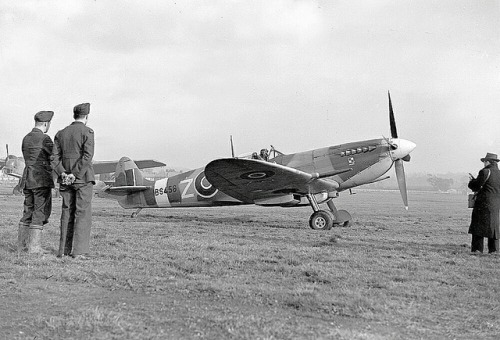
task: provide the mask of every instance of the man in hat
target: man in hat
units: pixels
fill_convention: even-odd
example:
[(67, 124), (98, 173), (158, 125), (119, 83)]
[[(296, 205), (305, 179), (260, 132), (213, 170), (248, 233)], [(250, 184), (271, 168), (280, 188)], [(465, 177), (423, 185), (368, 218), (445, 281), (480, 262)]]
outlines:
[(43, 226), (47, 223), (51, 213), (52, 205), (52, 193), (51, 191), (54, 186), (54, 182), (52, 174), (51, 161), (53, 146), (53, 140), (46, 134), (49, 129), (54, 112), (50, 111), (40, 111), (34, 115), (35, 127), (23, 138), (22, 145), (22, 151), (25, 162), (25, 166), (20, 185), (25, 197), (23, 215), (20, 221), (18, 231), (18, 251), (26, 250), (30, 253), (41, 253), (45, 252), (41, 247), (41, 234), (43, 230)]
[(86, 259), (89, 251), (91, 224), (91, 203), (95, 178), (92, 162), (94, 151), (94, 131), (86, 126), (90, 109), (90, 103), (84, 103), (75, 106), (73, 110), (74, 122), (56, 134), (54, 141), (54, 149), (52, 167), (57, 174), (60, 185), (60, 194), (62, 198), (61, 232), (58, 256), (70, 255), (74, 258)]
[(498, 166), (499, 159), (497, 155), (492, 153), (487, 153), (485, 157), (480, 159), (484, 163), (484, 168), (480, 170), (477, 178), (471, 177), (468, 187), (473, 191), (477, 193), (476, 201), (473, 209), (469, 233), (472, 234), (471, 252), (483, 252), (484, 237), (488, 238), (488, 249), (489, 253), (495, 253), (499, 251), (499, 230), (500, 220), (499, 216), (500, 210), (500, 172)]

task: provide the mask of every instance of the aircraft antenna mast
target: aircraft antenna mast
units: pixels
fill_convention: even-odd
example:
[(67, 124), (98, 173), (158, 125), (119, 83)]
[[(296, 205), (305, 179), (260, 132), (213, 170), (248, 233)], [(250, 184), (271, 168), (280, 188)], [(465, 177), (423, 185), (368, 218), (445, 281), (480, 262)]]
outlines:
[(232, 135), (230, 135), (230, 140), (231, 150), (232, 158), (235, 158), (235, 156), (233, 144)]

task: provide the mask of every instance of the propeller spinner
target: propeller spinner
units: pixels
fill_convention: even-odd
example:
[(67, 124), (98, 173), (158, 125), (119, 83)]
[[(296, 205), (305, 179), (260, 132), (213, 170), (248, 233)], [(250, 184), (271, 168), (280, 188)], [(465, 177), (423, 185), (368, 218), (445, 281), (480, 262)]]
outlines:
[(390, 155), (394, 162), (398, 185), (406, 211), (408, 209), (408, 202), (406, 180), (403, 163), (410, 160), (410, 154), (416, 146), (416, 144), (407, 140), (398, 138), (398, 136), (390, 94), (388, 91), (389, 105), (389, 115), (391, 134), (392, 139), (386, 139), (390, 147)]

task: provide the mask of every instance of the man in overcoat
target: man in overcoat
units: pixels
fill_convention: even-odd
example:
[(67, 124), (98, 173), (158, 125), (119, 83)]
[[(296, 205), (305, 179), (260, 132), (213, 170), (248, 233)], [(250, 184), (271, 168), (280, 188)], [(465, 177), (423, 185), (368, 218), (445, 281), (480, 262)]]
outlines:
[(54, 149), (52, 166), (57, 175), (60, 186), (59, 192), (62, 198), (61, 233), (58, 257), (69, 254), (74, 258), (86, 259), (89, 252), (92, 212), (91, 203), (95, 178), (92, 162), (94, 154), (94, 131), (86, 125), (90, 111), (90, 103), (84, 103), (75, 106), (73, 110), (74, 122), (56, 134), (54, 141)]
[(22, 151), (25, 162), (25, 166), (20, 185), (20, 188), (24, 194), (23, 215), (20, 221), (18, 229), (18, 251), (26, 250), (30, 253), (42, 253), (45, 251), (41, 247), (41, 235), (43, 230), (43, 226), (48, 222), (51, 212), (52, 206), (52, 189), (54, 186), (54, 182), (52, 174), (51, 161), (53, 146), (53, 141), (46, 133), (49, 129), (54, 112), (50, 111), (40, 111), (34, 115), (35, 127), (23, 138), (22, 145)]
[(488, 249), (489, 253), (493, 253), (498, 252), (499, 248), (500, 202), (500, 172), (498, 166), (499, 159), (497, 155), (492, 153), (488, 153), (485, 157), (480, 159), (484, 163), (484, 168), (480, 170), (477, 178), (471, 177), (468, 187), (473, 191), (477, 193), (476, 201), (472, 213), (472, 217), (469, 232), (472, 236), (471, 248), (471, 252), (483, 252), (484, 237), (488, 238)]

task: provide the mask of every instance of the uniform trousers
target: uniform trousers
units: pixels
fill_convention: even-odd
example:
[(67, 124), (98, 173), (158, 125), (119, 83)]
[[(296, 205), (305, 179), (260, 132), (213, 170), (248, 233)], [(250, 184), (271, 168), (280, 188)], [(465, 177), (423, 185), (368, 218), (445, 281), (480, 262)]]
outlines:
[[(472, 235), (471, 249), (471, 253), (472, 252), (478, 251), (482, 253), (484, 248), (484, 237), (480, 236)], [(488, 238), (488, 252), (490, 253), (497, 252), (499, 249), (499, 241), (498, 239)]]
[[(64, 255), (77, 255), (88, 254), (90, 250), (89, 248), (92, 219), (92, 209), (91, 204), (93, 192), (93, 185), (90, 181), (89, 183), (66, 185), (60, 185), (59, 191), (62, 198), (61, 231), (61, 238), (60, 243), (64, 245)], [(62, 239), (64, 234), (66, 234), (65, 240)]]
[(51, 214), (52, 206), (52, 191), (50, 187), (41, 187), (43, 188), (27, 189), (23, 189), (24, 197), (24, 206), (23, 215), (20, 222), (26, 225), (41, 226), (45, 225), (48, 221)]

